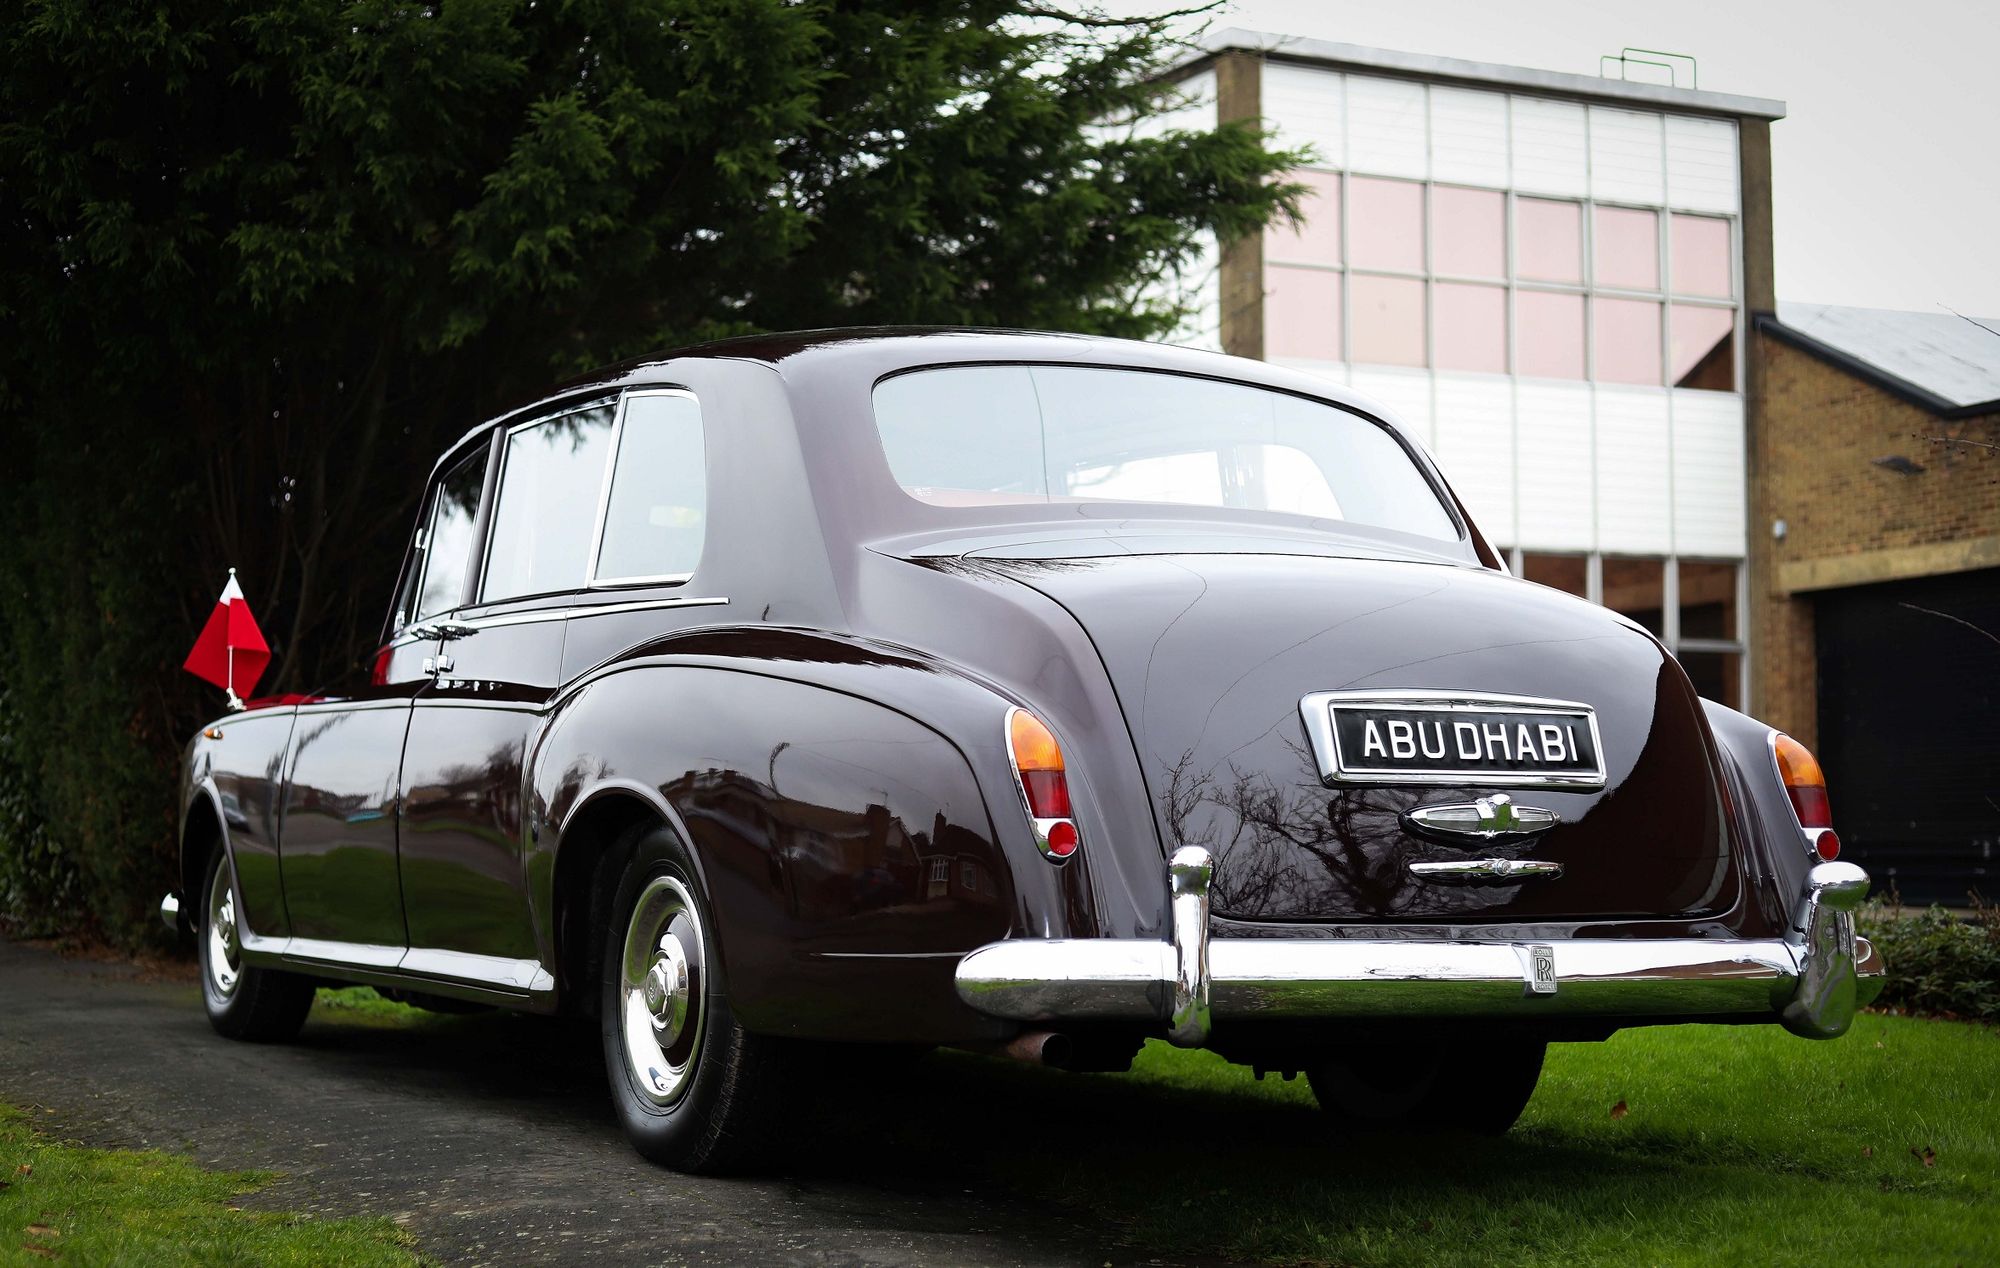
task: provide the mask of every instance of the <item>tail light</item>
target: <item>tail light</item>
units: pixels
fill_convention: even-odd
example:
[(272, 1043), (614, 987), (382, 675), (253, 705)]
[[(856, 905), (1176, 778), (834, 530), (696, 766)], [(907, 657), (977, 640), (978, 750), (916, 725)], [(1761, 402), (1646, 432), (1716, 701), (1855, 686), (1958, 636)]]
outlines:
[(1074, 854), (1080, 845), (1080, 835), (1074, 822), (1063, 755), (1053, 733), (1038, 717), (1024, 709), (1012, 708), (1007, 717), (1009, 751), (1019, 790), (1034, 826), (1037, 843), (1046, 856), (1059, 863)]
[(1830, 807), (1823, 770), (1809, 750), (1795, 739), (1773, 731), (1772, 744), (1777, 770), (1789, 798), (1797, 820), (1816, 854), (1826, 862), (1838, 857), (1840, 842), (1831, 825)]

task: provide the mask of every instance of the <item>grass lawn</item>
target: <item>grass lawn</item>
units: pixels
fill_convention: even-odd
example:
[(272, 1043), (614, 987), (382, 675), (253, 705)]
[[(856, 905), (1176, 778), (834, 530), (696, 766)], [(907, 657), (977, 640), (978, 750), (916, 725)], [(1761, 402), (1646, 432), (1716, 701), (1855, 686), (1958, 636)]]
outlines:
[[(816, 1103), (777, 1170), (801, 1179), (877, 1187), (947, 1203), (973, 1192), (1003, 1193), (1107, 1223), (1139, 1255), (1281, 1264), (2000, 1264), (2000, 1028), (1865, 1014), (1845, 1039), (1811, 1044), (1773, 1027), (1687, 1026), (1628, 1031), (1603, 1044), (1556, 1045), (1525, 1119), (1508, 1137), (1335, 1137), (1322, 1124), (1305, 1081), (1262, 1080), (1212, 1055), (1150, 1044), (1129, 1075), (1071, 1075), (950, 1051), (811, 1086)], [(0, 1119), (0, 1174), (27, 1160), (35, 1171), (0, 1193), (0, 1263), (29, 1242), (60, 1249), (72, 1262), (408, 1263), (398, 1234), (384, 1222), (301, 1221), (229, 1211), (226, 1202), (262, 1178), (204, 1173), (173, 1157), (74, 1150), (32, 1137), (19, 1117)], [(354, 989), (320, 992), (317, 1024), (459, 1030), (468, 1054), (548, 1045), (551, 1077), (598, 1082), (595, 1043), (511, 1016), (439, 1017)], [(1466, 1094), (1477, 1095), (1479, 1051), (1465, 1050)]]
[(208, 1172), (177, 1156), (162, 1153), (88, 1149), (59, 1142), (34, 1131), (26, 1114), (0, 1105), (0, 1264), (29, 1264), (52, 1261), (86, 1264), (410, 1265), (416, 1262), (399, 1230), (387, 1220), (324, 1220), (236, 1210), (231, 1201), (271, 1178), (254, 1172)]
[[(1149, 1045), (1130, 1076), (1056, 1076), (1033, 1070), (983, 1072), (973, 1121), (949, 1114), (957, 1149), (982, 1152), (995, 1180), (1111, 1218), (1142, 1251), (1314, 1264), (2000, 1263), (2000, 1030), (1964, 1024), (1867, 1015), (1840, 1041), (1808, 1043), (1773, 1027), (1673, 1027), (1623, 1032), (1605, 1044), (1556, 1046), (1524, 1121), (1505, 1139), (1397, 1137), (1337, 1140), (1323, 1135), (1305, 1082), (1261, 1081), (1209, 1054)], [(1478, 1051), (1465, 1052), (1467, 1095), (1477, 1094)], [(934, 1107), (954, 1102), (949, 1086), (936, 1088)]]

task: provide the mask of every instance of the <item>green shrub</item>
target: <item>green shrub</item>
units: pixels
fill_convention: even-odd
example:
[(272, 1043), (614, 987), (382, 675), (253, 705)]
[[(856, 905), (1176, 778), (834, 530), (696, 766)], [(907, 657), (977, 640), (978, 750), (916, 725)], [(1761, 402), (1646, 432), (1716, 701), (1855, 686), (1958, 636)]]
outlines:
[(1859, 914), (1859, 931), (1873, 942), (1887, 962), (1888, 978), (1877, 1005), (1920, 1013), (2000, 1023), (2000, 906), (1976, 905), (1969, 916), (1955, 915), (1937, 906), (1912, 914), (1893, 901), (1869, 903)]

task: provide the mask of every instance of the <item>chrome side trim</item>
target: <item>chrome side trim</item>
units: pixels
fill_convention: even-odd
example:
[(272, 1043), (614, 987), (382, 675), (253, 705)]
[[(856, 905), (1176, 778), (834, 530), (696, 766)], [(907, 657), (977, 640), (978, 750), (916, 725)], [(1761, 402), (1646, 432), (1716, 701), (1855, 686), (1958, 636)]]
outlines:
[(502, 996), (517, 1000), (551, 995), (556, 986), (552, 974), (537, 961), (474, 954), (439, 948), (414, 948), (313, 938), (258, 936), (246, 930), (240, 936), (245, 961), (261, 966), (278, 967), (395, 986), (436, 987), (443, 993), (455, 993), (442, 988), (456, 987), (484, 996)]
[(1563, 873), (1563, 864), (1551, 861), (1489, 857), (1485, 858), (1445, 861), (1412, 862), (1407, 865), (1408, 871), (1417, 879), (1446, 884), (1466, 884), (1542, 878), (1559, 878)]
[(726, 597), (674, 597), (592, 605), (584, 604), (565, 609), (560, 615), (572, 618), (678, 607), (690, 607), (726, 605), (731, 601)]
[(402, 958), (398, 967), (404, 972), (494, 987), (505, 990), (528, 993), (543, 993), (554, 989), (555, 979), (538, 961), (490, 956), (433, 948), (411, 948)]
[[(1594, 707), (1585, 703), (1537, 697), (1423, 689), (1376, 689), (1315, 692), (1300, 698), (1299, 711), (1323, 782), (1329, 785), (1394, 783), (1399, 785), (1498, 786), (1521, 789), (1598, 789), (1606, 786), (1608, 765)], [(1343, 764), (1329, 708), (1334, 705), (1373, 706), (1428, 712), (1448, 712), (1454, 709), (1536, 711), (1572, 714), (1587, 723), (1596, 760), (1595, 773), (1475, 772), (1356, 768)]]

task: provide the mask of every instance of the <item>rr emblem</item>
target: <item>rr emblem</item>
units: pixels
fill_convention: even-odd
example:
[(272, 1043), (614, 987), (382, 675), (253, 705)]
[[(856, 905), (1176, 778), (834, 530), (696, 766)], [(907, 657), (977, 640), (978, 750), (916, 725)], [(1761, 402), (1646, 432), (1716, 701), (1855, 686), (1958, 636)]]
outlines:
[(1536, 944), (1529, 946), (1530, 966), (1528, 989), (1531, 995), (1552, 995), (1557, 993), (1558, 988), (1553, 947), (1548, 945)]

